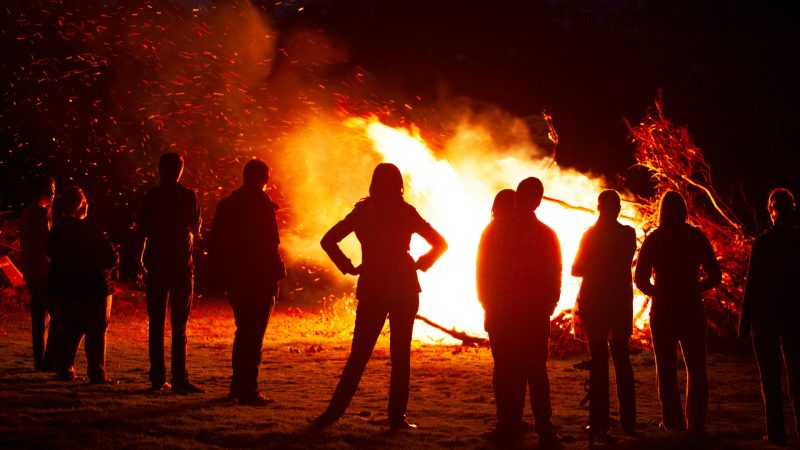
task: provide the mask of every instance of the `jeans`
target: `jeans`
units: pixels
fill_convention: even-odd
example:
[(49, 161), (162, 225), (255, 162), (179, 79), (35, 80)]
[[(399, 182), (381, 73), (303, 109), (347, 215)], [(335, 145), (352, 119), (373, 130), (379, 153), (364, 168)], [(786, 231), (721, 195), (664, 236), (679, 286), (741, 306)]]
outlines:
[[(687, 428), (695, 432), (705, 432), (708, 406), (709, 388), (706, 366), (706, 352), (707, 330), (706, 318), (704, 314), (687, 317), (651, 317), (651, 329), (655, 356), (659, 396), (662, 407), (663, 425), (670, 431), (682, 431)], [(686, 420), (682, 411), (677, 376), (677, 355), (678, 343), (682, 351), (687, 373), (686, 402)]]
[(166, 380), (166, 372), (164, 350), (164, 331), (167, 306), (168, 301), (170, 305), (170, 321), (172, 333), (171, 364), (172, 383), (187, 382), (189, 378), (186, 366), (187, 344), (187, 324), (192, 304), (193, 282), (193, 276), (191, 270), (187, 269), (184, 273), (172, 274), (148, 272), (146, 282), (147, 309), (149, 320), (149, 349), (150, 365), (149, 378), (152, 386), (162, 386)]
[(628, 338), (590, 341), (588, 346), (592, 364), (590, 371), (591, 386), (590, 411), (590, 423), (594, 430), (608, 431), (610, 410), (609, 401), (609, 349), (614, 364), (619, 408), (620, 425), (625, 430), (634, 430), (636, 423), (636, 411), (634, 374), (629, 355)]
[(407, 409), (410, 377), (410, 347), (414, 322), (419, 304), (418, 295), (410, 298), (384, 299), (361, 299), (358, 304), (351, 351), (328, 408), (328, 413), (337, 416), (341, 416), (351, 401), (388, 315), (390, 323), (390, 347), (391, 371), (388, 413), (390, 421), (403, 420)]
[(546, 363), (549, 350), (548, 346), (550, 326), (549, 316), (542, 316), (532, 320), (520, 321), (499, 319), (499, 326), (489, 325), (489, 338), (494, 361), (493, 386), (497, 408), (498, 428), (509, 427), (513, 428), (522, 422), (525, 402), (526, 386), (529, 391), (531, 405), (535, 421), (535, 429), (540, 433), (552, 431), (552, 411), (550, 399), (550, 389)]
[(60, 308), (63, 318), (63, 352), (61, 361), (57, 368), (60, 375), (74, 374), (74, 362), (81, 340), (85, 336), (84, 346), (86, 354), (88, 376), (90, 380), (97, 380), (105, 377), (106, 332), (110, 315), (112, 300), (112, 295), (96, 298), (72, 298), (62, 299)]
[(275, 293), (233, 294), (229, 293), (229, 301), (233, 310), (236, 328), (232, 353), (232, 365), (233, 373), (230, 388), (231, 395), (238, 398), (245, 398), (254, 396), (258, 394), (258, 382), (259, 368), (261, 361), (263, 340), (271, 313), (275, 303)]

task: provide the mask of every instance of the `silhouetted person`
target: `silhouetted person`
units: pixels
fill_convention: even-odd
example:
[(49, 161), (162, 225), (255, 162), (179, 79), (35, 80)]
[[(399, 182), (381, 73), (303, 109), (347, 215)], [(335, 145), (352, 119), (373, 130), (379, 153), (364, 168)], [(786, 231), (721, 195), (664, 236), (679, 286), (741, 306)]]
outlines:
[[(550, 317), (553, 313), (560, 295), (562, 265), (559, 241), (555, 232), (537, 218), (535, 212), (543, 197), (543, 186), (539, 179), (531, 177), (520, 182), (515, 195), (515, 217), (510, 227), (504, 223), (506, 219), (496, 217), (485, 232), (478, 258), (479, 286), (479, 294), (486, 310), (486, 324), (495, 363), (493, 384), (495, 392), (498, 422), (496, 427), (487, 437), (501, 440), (515, 437), (527, 425), (523, 420), (526, 388), (528, 388), (535, 422), (534, 426), (541, 444), (552, 445), (559, 440), (551, 421), (552, 413), (547, 365)], [(492, 273), (498, 278), (493, 281), (484, 276)], [(512, 232), (510, 244), (505, 233), (508, 229)], [(487, 298), (486, 291), (494, 291)]]
[[(662, 427), (669, 431), (683, 431), (688, 427), (689, 431), (701, 435), (705, 433), (709, 390), (706, 366), (707, 321), (701, 295), (721, 282), (721, 271), (711, 244), (701, 231), (687, 223), (687, 208), (683, 197), (675, 191), (669, 191), (663, 195), (660, 206), (659, 227), (646, 238), (641, 248), (635, 273), (636, 286), (645, 294), (652, 297), (650, 323), (656, 362), (659, 396), (662, 406)], [(682, 411), (677, 376), (677, 355), (678, 343), (681, 348), (687, 373), (686, 404), (686, 420)], [(700, 275), (701, 267), (704, 275)]]
[(105, 371), (106, 330), (110, 313), (114, 283), (113, 277), (119, 261), (117, 252), (104, 233), (96, 226), (87, 221), (88, 203), (81, 189), (77, 187), (69, 187), (60, 196), (58, 202), (63, 217), (56, 221), (48, 239), (48, 252), (51, 263), (48, 282), (49, 290), (54, 297), (63, 320), (63, 351), (57, 368), (59, 380), (72, 381), (75, 377), (73, 365), (80, 342), (84, 335), (88, 377), (91, 384), (112, 384), (116, 381), (108, 378)]
[(48, 294), (47, 283), (49, 268), (49, 258), (47, 252), (47, 240), (52, 222), (52, 205), (55, 193), (55, 183), (51, 177), (41, 176), (35, 180), (33, 187), (34, 196), (31, 204), (23, 212), (20, 222), (20, 241), (23, 275), (30, 294), (30, 304), (34, 366), (37, 371), (54, 371), (58, 355), (59, 327), (55, 305)]
[(576, 311), (580, 316), (592, 363), (590, 374), (590, 425), (594, 433), (605, 434), (609, 429), (609, 379), (608, 366), (609, 348), (615, 368), (620, 424), (625, 433), (634, 433), (636, 428), (636, 412), (634, 374), (630, 359), (628, 342), (632, 332), (633, 305), (632, 262), (636, 247), (636, 236), (633, 227), (620, 224), (617, 220), (621, 207), (619, 194), (612, 190), (605, 190), (598, 197), (599, 217), (596, 223), (584, 233), (572, 269), (572, 275), (583, 278), (577, 301)]
[(768, 209), (774, 225), (755, 240), (751, 254), (739, 331), (741, 336), (747, 336), (752, 332), (752, 341), (760, 372), (767, 432), (765, 439), (774, 444), (786, 444), (786, 435), (784, 421), (780, 369), (781, 351), (785, 364), (796, 429), (800, 436), (800, 329), (797, 324), (800, 312), (800, 231), (794, 219), (795, 199), (787, 189), (777, 188), (769, 194)]
[[(369, 196), (356, 204), (352, 212), (330, 229), (321, 240), (322, 247), (343, 274), (359, 274), (356, 296), (358, 303), (351, 351), (338, 384), (327, 409), (316, 421), (319, 426), (335, 422), (343, 415), (352, 398), (388, 315), (391, 327), (390, 343), (391, 372), (388, 413), (391, 429), (412, 428), (417, 427), (405, 421), (409, 390), (410, 368), (410, 347), (413, 326), (418, 308), (420, 287), (416, 271), (429, 269), (447, 248), (444, 238), (403, 199), (403, 180), (399, 169), (392, 164), (382, 163), (375, 168), (369, 190)], [(354, 232), (362, 247), (362, 263), (357, 269), (338, 246), (338, 242)], [(431, 249), (415, 261), (408, 253), (411, 236), (417, 233), (431, 245)]]
[(236, 327), (232, 355), (233, 374), (229, 394), (241, 403), (259, 406), (270, 404), (274, 401), (260, 393), (258, 387), (258, 378), (263, 340), (278, 289), (278, 281), (285, 278), (285, 268), (278, 251), (279, 237), (275, 212), (278, 207), (265, 191), (269, 178), (269, 167), (263, 162), (254, 158), (245, 165), (243, 173), (244, 184), (217, 205), (209, 237), (209, 249), (215, 273), (227, 295), (233, 311)]
[(167, 378), (164, 353), (164, 331), (167, 302), (170, 306), (170, 321), (172, 332), (171, 369), (172, 381), (172, 391), (180, 394), (203, 393), (205, 389), (190, 382), (186, 366), (187, 340), (186, 328), (192, 304), (193, 288), (193, 263), (192, 258), (193, 238), (199, 234), (201, 221), (199, 208), (195, 193), (179, 183), (184, 167), (183, 157), (176, 153), (166, 153), (161, 156), (159, 163), (160, 184), (144, 195), (140, 216), (138, 248), (141, 263), (140, 272), (146, 273), (145, 281), (149, 322), (149, 353), (150, 363), (149, 380), (153, 390), (161, 390), (170, 388)]

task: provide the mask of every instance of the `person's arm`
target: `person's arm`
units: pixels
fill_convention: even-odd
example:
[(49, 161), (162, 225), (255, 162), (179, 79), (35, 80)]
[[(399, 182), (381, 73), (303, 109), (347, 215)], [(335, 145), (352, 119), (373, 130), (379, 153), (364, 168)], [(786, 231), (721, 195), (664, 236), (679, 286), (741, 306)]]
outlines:
[(443, 236), (430, 225), (424, 221), (424, 225), (420, 226), (415, 232), (425, 239), (431, 246), (430, 250), (418, 258), (416, 262), (416, 268), (424, 272), (428, 270), (442, 255), (447, 250), (448, 245)]
[(137, 265), (137, 277), (140, 277), (147, 273), (143, 261), (144, 253), (147, 243), (147, 236), (149, 235), (151, 227), (150, 210), (148, 195), (145, 195), (140, 209), (139, 220), (135, 235), (133, 252)]
[(344, 274), (351, 274), (356, 275), (358, 272), (348, 257), (343, 252), (337, 244), (352, 232), (354, 232), (353, 224), (355, 211), (353, 211), (327, 231), (319, 243), (339, 270)]
[(722, 277), (721, 269), (713, 248), (706, 236), (697, 231), (701, 238), (700, 248), (701, 252), (701, 264), (705, 275), (699, 282), (700, 291), (706, 291), (714, 288), (720, 284)]
[(636, 285), (639, 290), (646, 295), (651, 296), (655, 293), (655, 287), (651, 280), (653, 268), (653, 242), (651, 237), (645, 238), (645, 240), (639, 253), (638, 261), (636, 265), (634, 279)]
[(271, 236), (271, 246), (270, 250), (274, 259), (274, 263), (275, 279), (280, 280), (285, 279), (287, 275), (286, 268), (279, 251), (277, 250), (280, 243), (276, 212), (279, 206), (270, 200), (269, 205), (268, 219), (269, 221), (269, 233)]
[(478, 299), (484, 309), (491, 303), (491, 294), (494, 283), (492, 276), (493, 263), (490, 256), (493, 246), (490, 241), (490, 232), (488, 228), (482, 234), (479, 243), (476, 261), (476, 290)]
[(763, 263), (761, 247), (758, 238), (753, 245), (749, 262), (738, 330), (739, 337), (745, 337), (749, 336), (752, 326), (754, 311), (757, 307), (758, 297), (762, 292), (762, 271)]
[(562, 260), (560, 243), (557, 234), (551, 230), (551, 236), (549, 240), (549, 247), (547, 255), (550, 264), (546, 264), (549, 270), (545, 275), (544, 280), (545, 284), (543, 293), (548, 306), (550, 315), (554, 312), (560, 298), (562, 277)]
[(190, 190), (191, 196), (192, 215), (191, 220), (190, 230), (194, 238), (199, 238), (201, 231), (202, 221), (199, 204), (196, 195), (194, 191)]
[(572, 276), (577, 277), (584, 277), (586, 274), (588, 261), (587, 260), (587, 256), (588, 250), (587, 250), (589, 231), (586, 231), (583, 235), (577, 252), (573, 263), (571, 272)]

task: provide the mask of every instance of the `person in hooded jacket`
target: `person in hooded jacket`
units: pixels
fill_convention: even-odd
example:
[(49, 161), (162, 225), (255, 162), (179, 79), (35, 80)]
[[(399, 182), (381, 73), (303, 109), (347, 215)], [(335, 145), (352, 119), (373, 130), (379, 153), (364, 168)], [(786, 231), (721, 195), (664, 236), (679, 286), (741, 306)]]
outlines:
[[(391, 326), (390, 344), (391, 362), (391, 373), (388, 412), (390, 426), (393, 430), (417, 427), (406, 421), (410, 374), (410, 348), (413, 326), (419, 305), (420, 285), (417, 276), (417, 270), (427, 271), (447, 248), (446, 240), (403, 199), (403, 178), (398, 168), (393, 164), (381, 163), (374, 169), (368, 196), (356, 204), (354, 209), (328, 231), (321, 240), (321, 245), (341, 272), (359, 276), (356, 293), (358, 303), (351, 351), (327, 410), (314, 421), (319, 426), (329, 425), (342, 417), (354, 394), (373, 349), (388, 316)], [(337, 244), (353, 232), (361, 244), (363, 262), (356, 268)], [(419, 234), (431, 245), (431, 249), (415, 261), (409, 253), (410, 240), (413, 234)]]
[[(703, 301), (703, 293), (717, 286), (721, 280), (721, 270), (712, 246), (706, 236), (698, 229), (687, 223), (687, 207), (684, 199), (678, 192), (668, 191), (661, 198), (659, 218), (659, 227), (647, 236), (640, 250), (634, 277), (636, 285), (642, 292), (652, 298), (650, 317), (650, 322), (656, 365), (659, 397), (662, 408), (662, 421), (660, 426), (667, 431), (683, 432), (687, 429), (695, 435), (704, 435), (706, 430), (709, 390), (706, 366), (707, 322)], [(687, 374), (685, 417), (682, 409), (677, 374), (678, 367), (677, 356), (678, 344), (682, 352)]]

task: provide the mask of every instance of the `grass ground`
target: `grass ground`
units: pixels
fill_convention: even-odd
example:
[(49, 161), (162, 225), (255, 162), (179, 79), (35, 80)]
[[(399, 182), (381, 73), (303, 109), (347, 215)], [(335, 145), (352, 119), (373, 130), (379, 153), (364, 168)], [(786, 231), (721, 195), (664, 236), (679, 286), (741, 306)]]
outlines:
[[(212, 299), (197, 300), (190, 321), (189, 368), (192, 380), (207, 387), (207, 394), (182, 397), (169, 393), (157, 394), (147, 391), (147, 318), (140, 300), (130, 293), (114, 313), (108, 332), (107, 368), (109, 375), (122, 381), (116, 387), (57, 382), (51, 374), (34, 373), (30, 359), (29, 315), (22, 307), (0, 304), (0, 446), (12, 448), (364, 448), (493, 448), (480, 434), (495, 423), (491, 377), (492, 361), (489, 349), (415, 343), (412, 352), (412, 378), (409, 419), (421, 425), (417, 430), (389, 434), (385, 422), (389, 372), (388, 333), (381, 337), (348, 414), (338, 423), (322, 431), (311, 429), (307, 421), (324, 410), (348, 354), (353, 318), (346, 315), (335, 321), (316, 313), (280, 307), (272, 317), (265, 340), (260, 379), (263, 391), (277, 400), (269, 407), (240, 406), (227, 398), (233, 325), (232, 315), (225, 301)], [(652, 355), (647, 352), (634, 356), (641, 437), (630, 438), (614, 431), (615, 443), (597, 443), (596, 448), (659, 448), (767, 449), (772, 447), (759, 441), (762, 431), (761, 407), (757, 369), (751, 357), (712, 354), (708, 365), (711, 382), (709, 440), (699, 443), (658, 430), (659, 412)], [(588, 412), (577, 405), (584, 394), (582, 383), (585, 374), (571, 367), (581, 358), (553, 359), (549, 362), (554, 413), (566, 449), (587, 449), (587, 437), (581, 430)], [(516, 444), (520, 448), (536, 447), (536, 438), (532, 433)], [(85, 359), (80, 354), (76, 368), (80, 374), (85, 370)], [(529, 406), (525, 415), (531, 420)]]

